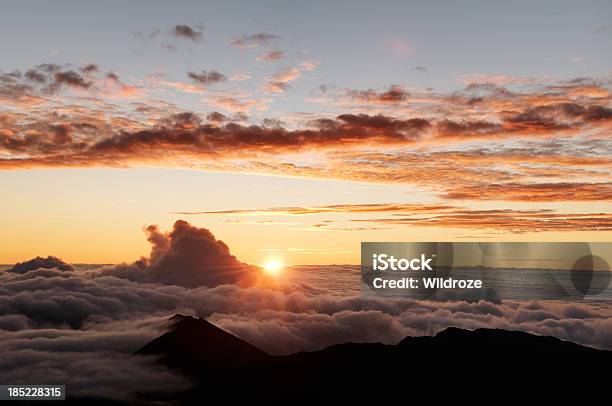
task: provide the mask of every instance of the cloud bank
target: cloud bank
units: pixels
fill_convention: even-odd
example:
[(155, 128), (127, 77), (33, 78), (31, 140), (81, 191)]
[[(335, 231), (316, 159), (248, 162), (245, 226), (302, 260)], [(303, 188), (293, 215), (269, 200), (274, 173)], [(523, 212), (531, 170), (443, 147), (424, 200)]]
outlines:
[[(0, 378), (4, 381), (18, 383), (45, 383), (52, 377), (68, 385), (72, 395), (128, 399), (136, 392), (146, 392), (160, 388), (171, 390), (187, 387), (189, 383), (154, 364), (150, 359), (130, 355), (139, 347), (162, 332), (169, 316), (179, 312), (205, 317), (219, 326), (272, 354), (286, 354), (303, 350), (315, 350), (340, 342), (374, 342), (395, 343), (406, 336), (431, 335), (449, 326), (471, 329), (483, 327), (525, 331), (559, 338), (601, 348), (612, 349), (612, 309), (607, 302), (578, 303), (545, 301), (507, 301), (497, 304), (485, 301), (467, 302), (458, 301), (438, 302), (364, 296), (353, 293), (333, 293), (305, 283), (298, 278), (273, 283), (251, 278), (259, 269), (243, 264), (230, 254), (227, 246), (218, 240), (207, 230), (180, 221), (166, 234), (153, 225), (145, 229), (152, 248), (151, 255), (133, 263), (100, 268), (75, 269), (55, 258), (39, 258), (16, 265), (19, 272), (0, 271)], [(327, 269), (321, 267), (320, 272), (341, 272), (338, 267)]]
[[(271, 104), (317, 64), (304, 62), (276, 70), (256, 83), (256, 93), (233, 87), (232, 75), (213, 70), (188, 71), (184, 82), (154, 75), (131, 83), (119, 79), (118, 74), (94, 64), (74, 65), (41, 64), (22, 70), (0, 73), (0, 100), (5, 107), (0, 114), (0, 169), (108, 166), (114, 167), (159, 166), (199, 168), (209, 170), (404, 184), (433, 192), (440, 198), (451, 201), (610, 201), (612, 194), (610, 175), (612, 145), (608, 136), (612, 123), (609, 80), (582, 78), (562, 80), (471, 75), (461, 90), (443, 93), (394, 85), (378, 89), (349, 89), (336, 87), (314, 92), (307, 102), (323, 106), (328, 113), (293, 114), (286, 117), (266, 116)], [(158, 90), (206, 95), (206, 110), (200, 114), (182, 109), (172, 103), (149, 97)], [(265, 46), (277, 36), (261, 33), (234, 38), (233, 43), (242, 48)], [(111, 100), (132, 100), (138, 95), (138, 100), (118, 108)], [(303, 155), (321, 158), (304, 164)], [(264, 55), (279, 56), (272, 51)]]

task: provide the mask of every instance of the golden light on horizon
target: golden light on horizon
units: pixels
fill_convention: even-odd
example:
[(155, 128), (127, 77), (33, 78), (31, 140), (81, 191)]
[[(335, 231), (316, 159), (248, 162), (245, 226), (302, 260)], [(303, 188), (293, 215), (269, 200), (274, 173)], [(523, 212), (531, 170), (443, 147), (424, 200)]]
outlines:
[(272, 259), (267, 261), (267, 262), (263, 264), (263, 268), (266, 273), (273, 276), (278, 276), (282, 271), (284, 266), (282, 262), (276, 259)]

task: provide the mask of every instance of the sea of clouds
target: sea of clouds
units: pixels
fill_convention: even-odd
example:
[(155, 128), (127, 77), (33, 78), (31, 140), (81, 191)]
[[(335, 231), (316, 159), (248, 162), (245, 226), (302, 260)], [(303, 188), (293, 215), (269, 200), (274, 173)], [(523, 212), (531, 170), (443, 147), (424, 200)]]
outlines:
[(432, 335), (450, 326), (471, 329), (483, 327), (525, 331), (541, 335), (550, 335), (585, 345), (612, 350), (612, 305), (602, 302), (585, 303), (552, 301), (505, 301), (501, 303), (453, 301), (440, 302), (385, 298), (372, 296), (333, 294), (303, 283), (282, 283), (266, 277), (259, 268), (241, 262), (231, 254), (229, 248), (207, 229), (194, 227), (183, 221), (178, 221), (170, 232), (163, 233), (153, 226), (146, 229), (152, 248), (151, 254), (132, 263), (79, 271), (55, 257), (36, 258), (0, 272), (0, 383), (66, 384), (69, 394), (127, 400), (132, 394), (156, 391), (175, 391), (188, 388), (189, 382), (159, 365), (152, 358), (133, 355), (136, 350), (165, 331), (170, 315), (181, 313), (205, 317), (214, 324), (272, 354), (287, 354), (304, 350), (315, 350), (342, 342), (379, 342), (394, 344), (407, 336)]

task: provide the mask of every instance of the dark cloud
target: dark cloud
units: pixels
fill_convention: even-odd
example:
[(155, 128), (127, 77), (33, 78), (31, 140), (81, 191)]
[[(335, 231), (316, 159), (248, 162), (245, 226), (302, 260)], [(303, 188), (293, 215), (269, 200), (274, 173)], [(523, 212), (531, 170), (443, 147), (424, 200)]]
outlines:
[[(426, 119), (419, 118), (405, 119), (398, 119), (381, 115), (374, 115), (360, 114), (356, 115), (352, 114), (343, 114), (338, 116), (336, 122), (333, 126), (338, 129), (343, 128), (348, 131), (355, 129), (357, 133), (366, 130), (371, 130), (370, 137), (378, 134), (390, 141), (394, 140), (408, 142), (417, 140), (422, 133), (431, 127), (431, 123)], [(326, 128), (328, 123), (324, 121), (318, 121), (323, 124), (322, 128)]]
[(41, 269), (57, 269), (61, 271), (73, 271), (73, 267), (69, 264), (64, 262), (60, 259), (53, 256), (49, 256), (45, 258), (39, 256), (30, 260), (22, 262), (16, 264), (11, 268), (6, 271), (11, 272), (22, 274), (34, 270)]
[(467, 92), (474, 94), (487, 95), (508, 96), (512, 94), (508, 89), (495, 83), (489, 82), (472, 82), (467, 85), (464, 90)]
[[(25, 104), (49, 103), (48, 95), (57, 93), (64, 87), (85, 90), (94, 93), (107, 90), (96, 85), (96, 74), (101, 70), (96, 64), (87, 64), (77, 70), (71, 69), (71, 65), (41, 64), (34, 67), (27, 69), (23, 75), (18, 71), (8, 74), (0, 72), (0, 98), (10, 99), (14, 101), (21, 101)], [(107, 79), (115, 80), (120, 85), (118, 76), (111, 72), (106, 75)]]
[(88, 64), (81, 67), (80, 71), (87, 74), (90, 73), (94, 73), (99, 71), (99, 67), (97, 65), (93, 64)]
[(283, 124), (283, 122), (282, 121), (278, 119), (264, 118), (263, 122), (262, 122), (265, 127), (271, 127), (282, 128)]
[(499, 134), (502, 128), (500, 124), (480, 120), (476, 121), (462, 120), (464, 121), (455, 121), (446, 119), (438, 122), (437, 125), (438, 133), (442, 136), (481, 136), (491, 134)]
[(590, 106), (585, 109), (582, 115), (585, 121), (589, 122), (594, 121), (608, 121), (612, 120), (612, 108), (601, 106)]
[(54, 92), (58, 91), (62, 86), (68, 86), (74, 88), (85, 89), (89, 89), (93, 84), (93, 82), (88, 80), (84, 79), (80, 74), (73, 70), (66, 70), (64, 71), (58, 71), (53, 74), (53, 82), (48, 86), (49, 91)]
[(320, 85), (316, 88), (322, 93), (325, 94), (329, 91), (335, 88), (336, 86), (332, 84), (325, 84), (325, 83)]
[(211, 112), (206, 117), (208, 121), (212, 122), (216, 122), (220, 123), (225, 121), (227, 120), (227, 116), (219, 112)]
[(241, 122), (239, 121), (245, 122), (243, 121), (248, 121), (249, 118), (247, 114), (243, 112), (235, 112), (231, 117), (232, 121)]
[(203, 36), (203, 33), (200, 29), (199, 31), (187, 25), (176, 25), (173, 29), (173, 35), (179, 38), (183, 38), (191, 40), (196, 42), (201, 40)]
[[(392, 144), (414, 141), (430, 126), (428, 120), (418, 119), (399, 120), (383, 116), (353, 115), (347, 114), (338, 116), (336, 120), (318, 120), (312, 124), (319, 128), (304, 130), (290, 130), (275, 127), (245, 126), (235, 123), (229, 123), (221, 127), (207, 124), (197, 125), (198, 121), (192, 113), (183, 113), (179, 116), (172, 116), (161, 121), (162, 125), (154, 129), (135, 132), (123, 132), (89, 146), (90, 151), (96, 156), (100, 154), (121, 154), (135, 152), (143, 148), (166, 145), (172, 150), (187, 148), (191, 151), (201, 154), (207, 154), (228, 149), (232, 150), (236, 148), (262, 150), (281, 147), (297, 149), (304, 147), (323, 147), (341, 144), (349, 144), (369, 140)], [(189, 126), (185, 126), (184, 120), (177, 120), (176, 117), (190, 117)]]
[(109, 72), (104, 76), (108, 79), (117, 83), (120, 83), (120, 79), (118, 75), (112, 72)]
[(207, 114), (206, 118), (209, 122), (213, 123), (234, 122), (247, 121), (248, 117), (245, 113), (239, 112), (233, 114), (229, 116), (215, 111)]
[(181, 112), (164, 118), (159, 121), (165, 127), (175, 128), (188, 130), (193, 129), (200, 127), (202, 122), (201, 118), (197, 115), (193, 113), (189, 112)]
[[(35, 89), (28, 83), (23, 83), (21, 80), (21, 72), (7, 72), (9, 73), (0, 72), (0, 100), (28, 104), (31, 102), (37, 103), (41, 101), (37, 95)], [(28, 77), (26, 72), (27, 81), (31, 81), (30, 77)], [(29, 72), (31, 77), (34, 73)]]
[(58, 71), (62, 68), (60, 65), (48, 63), (44, 63), (37, 66), (37, 68), (45, 72), (50, 73), (54, 73)]
[(501, 101), (520, 100), (521, 94), (515, 94), (506, 87), (499, 83), (483, 81), (474, 81), (467, 84), (463, 90), (449, 94), (444, 97), (445, 101), (452, 105), (459, 105), (478, 106), (482, 108), (487, 108), (487, 106), (492, 105)]
[(54, 144), (59, 145), (66, 144), (72, 141), (72, 135), (71, 137), (72, 130), (71, 126), (66, 124), (60, 124), (56, 125), (50, 125), (50, 132), (53, 134), (52, 139)]
[(354, 100), (365, 103), (393, 104), (402, 102), (407, 100), (410, 94), (405, 89), (400, 86), (391, 86), (388, 90), (379, 93), (372, 89), (366, 90), (349, 90), (349, 96)]
[(24, 315), (18, 314), (12, 314), (10, 315), (4, 315), (0, 316), (0, 330), (11, 331), (17, 331), (24, 330), (29, 328), (28, 317)]
[[(574, 127), (572, 121), (578, 119), (586, 119), (586, 109), (581, 105), (574, 103), (560, 103), (533, 107), (516, 114), (510, 114), (503, 120), (507, 123), (511, 123), (515, 130), (548, 130), (565, 130)], [(611, 115), (609, 113), (607, 119), (610, 119)], [(602, 120), (606, 118), (604, 113)]]
[(209, 70), (211, 71), (191, 72), (186, 73), (188, 77), (197, 83), (204, 85), (208, 85), (226, 81), (226, 76), (220, 72), (213, 70)]
[(28, 69), (25, 74), (25, 77), (29, 80), (33, 82), (41, 84), (46, 82), (47, 79), (45, 75), (34, 69)]

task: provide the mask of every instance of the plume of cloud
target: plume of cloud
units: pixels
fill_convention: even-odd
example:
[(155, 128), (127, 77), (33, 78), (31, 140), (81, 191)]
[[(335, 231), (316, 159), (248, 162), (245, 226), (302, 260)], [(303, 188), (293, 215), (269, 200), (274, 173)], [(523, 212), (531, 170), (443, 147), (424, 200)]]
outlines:
[(148, 258), (143, 257), (131, 265), (121, 266), (105, 271), (109, 275), (121, 276), (133, 280), (144, 282), (154, 282), (188, 287), (207, 286), (215, 286), (228, 283), (249, 286), (256, 283), (259, 275), (256, 268), (243, 263), (230, 253), (228, 246), (221, 241), (216, 239), (210, 231), (204, 228), (197, 228), (184, 221), (180, 220), (175, 222), (172, 232), (163, 233), (155, 226), (147, 226), (148, 241), (152, 244), (152, 251)]

